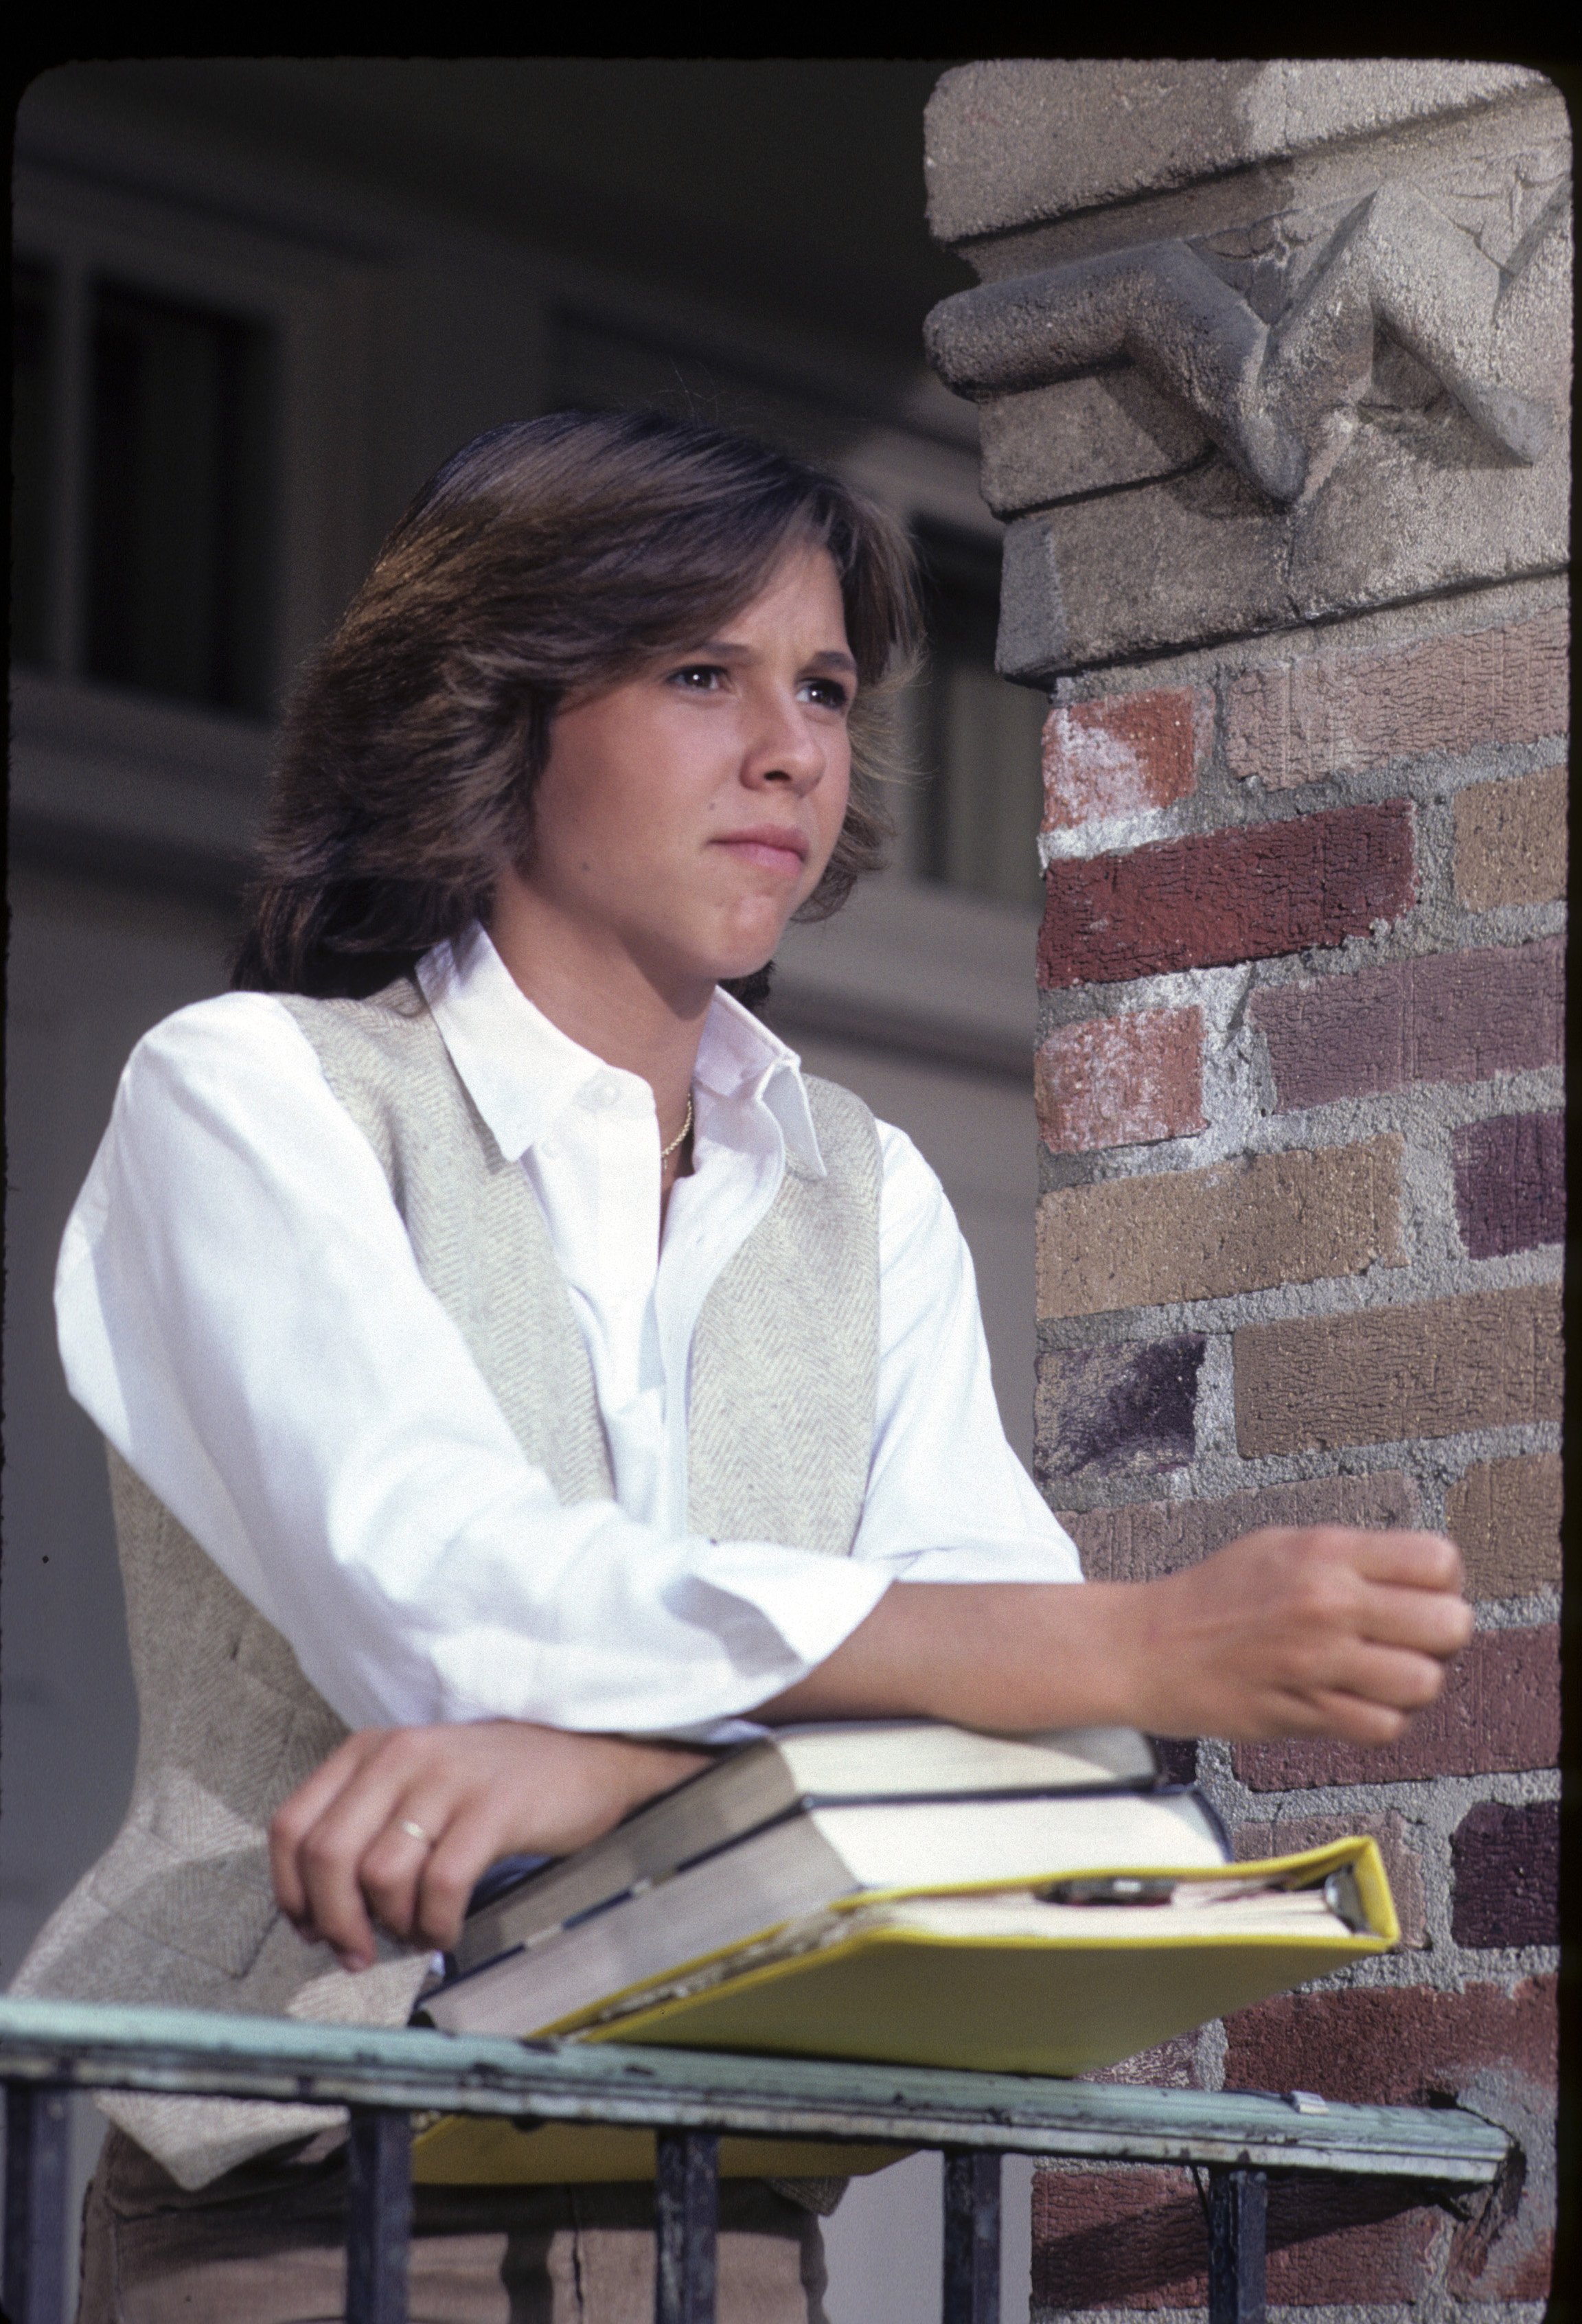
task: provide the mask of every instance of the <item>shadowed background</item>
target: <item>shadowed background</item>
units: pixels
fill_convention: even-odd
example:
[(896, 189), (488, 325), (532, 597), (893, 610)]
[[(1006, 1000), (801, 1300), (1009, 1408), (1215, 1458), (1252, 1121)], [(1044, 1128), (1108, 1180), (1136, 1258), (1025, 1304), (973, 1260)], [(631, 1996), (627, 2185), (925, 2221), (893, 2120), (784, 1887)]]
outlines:
[[(48, 1302), (56, 1247), (131, 1046), (161, 1016), (223, 986), (278, 702), (410, 493), (437, 463), (484, 426), (560, 407), (649, 403), (751, 429), (829, 462), (884, 501), (914, 532), (926, 575), (931, 659), (907, 707), (914, 779), (896, 791), (893, 867), (828, 928), (792, 932), (781, 956), (771, 1021), (805, 1056), (911, 1132), (943, 1176), (973, 1250), (1006, 1425), (1024, 1458), (1031, 1448), (1034, 981), (1040, 698), (992, 675), (1000, 531), (978, 496), (975, 415), (924, 371), (919, 333), (929, 306), (971, 279), (925, 232), (921, 113), (941, 67), (929, 61), (224, 60), (66, 67), (33, 83), (19, 115), (14, 575), (4, 1803), (0, 1959), (8, 1978), (42, 1918), (112, 1836), (129, 1790), (136, 1725), (100, 1446), (60, 1381)], [(937, 2162), (930, 2156), (860, 2186), (830, 2227), (834, 2324), (924, 2324), (938, 2305)], [(1026, 2175), (1009, 2175), (1006, 2316), (1026, 2312)], [(97, 2118), (84, 2113), (78, 2166), (86, 2171)]]

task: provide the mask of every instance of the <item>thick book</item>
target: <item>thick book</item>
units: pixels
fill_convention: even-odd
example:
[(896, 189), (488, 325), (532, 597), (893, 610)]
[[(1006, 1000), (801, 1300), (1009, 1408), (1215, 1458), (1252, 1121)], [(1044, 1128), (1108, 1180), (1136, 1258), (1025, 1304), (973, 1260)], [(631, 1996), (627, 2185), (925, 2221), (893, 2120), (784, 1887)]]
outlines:
[(517, 1882), (469, 1914), (454, 1960), (464, 1974), (648, 1883), (654, 1883), (805, 1805), (973, 1797), (1154, 1787), (1158, 1779), (1157, 1757), (1146, 1738), (1129, 1729), (1096, 1729), (1012, 1738), (980, 1733), (938, 1722), (877, 1721), (791, 1727), (735, 1750), (639, 1811), (599, 1841)]
[(1164, 1789), (1136, 1793), (1111, 1787), (834, 1800), (806, 1796), (772, 1821), (655, 1880), (643, 1879), (593, 1909), (523, 1932), (516, 1942), (424, 1997), (424, 2006), (436, 2025), (459, 2033), (521, 2034), (557, 2028), (612, 1996), (852, 1895), (1016, 1885), (1096, 1868), (1125, 1871), (1139, 1866), (1219, 1867), (1228, 1853), (1218, 1821), (1191, 1791)]
[[(1066, 1875), (971, 1893), (857, 1894), (606, 1996), (549, 2029), (584, 2039), (1059, 2075), (1087, 2072), (1397, 1943), (1399, 1926), (1375, 1843), (1361, 1837), (1286, 1858)], [(515, 2128), (449, 2118), (426, 2131), (414, 2150), (420, 2180), (484, 2181), (648, 2177), (653, 2166), (648, 2134)], [(728, 2166), (740, 2173), (873, 2170), (896, 2158), (897, 2150), (876, 2149), (844, 2163), (810, 2147), (769, 2159), (767, 2144), (734, 2141)]]

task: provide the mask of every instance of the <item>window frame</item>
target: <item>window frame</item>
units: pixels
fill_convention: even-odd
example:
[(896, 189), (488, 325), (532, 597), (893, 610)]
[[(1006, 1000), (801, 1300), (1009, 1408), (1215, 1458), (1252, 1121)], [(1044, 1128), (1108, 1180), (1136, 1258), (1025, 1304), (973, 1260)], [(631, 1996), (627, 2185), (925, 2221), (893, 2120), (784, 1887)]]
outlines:
[(159, 718), (177, 706), (226, 725), (270, 723), (95, 679), (86, 674), (93, 287), (99, 279), (267, 328), (273, 341), (273, 696), (335, 616), (358, 576), (367, 535), (365, 464), (371, 382), (371, 266), (258, 226), (216, 218), (213, 203), (186, 203), (101, 181), (82, 171), (23, 161), (18, 169), (13, 239), (17, 258), (43, 264), (56, 278), (51, 410), (51, 543), (46, 602), (47, 661), (34, 674), (64, 687), (116, 696), (131, 719), (144, 702)]

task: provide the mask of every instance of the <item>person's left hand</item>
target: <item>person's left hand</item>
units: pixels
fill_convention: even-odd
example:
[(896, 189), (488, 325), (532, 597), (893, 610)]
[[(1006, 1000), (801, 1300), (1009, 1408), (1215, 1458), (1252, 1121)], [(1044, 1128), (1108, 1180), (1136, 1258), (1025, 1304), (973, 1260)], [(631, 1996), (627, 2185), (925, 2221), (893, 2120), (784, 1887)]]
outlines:
[(501, 1720), (465, 1724), (363, 1730), (351, 1736), (279, 1809), (269, 1828), (271, 1872), (280, 1905), (304, 1938), (328, 1943), (346, 1969), (369, 1967), (375, 1956), (373, 1921), (401, 1939), (448, 1950), (456, 1943), (471, 1890), (489, 1865), (508, 1853), (566, 1854), (604, 1833), (633, 1808), (708, 1764), (707, 1754)]

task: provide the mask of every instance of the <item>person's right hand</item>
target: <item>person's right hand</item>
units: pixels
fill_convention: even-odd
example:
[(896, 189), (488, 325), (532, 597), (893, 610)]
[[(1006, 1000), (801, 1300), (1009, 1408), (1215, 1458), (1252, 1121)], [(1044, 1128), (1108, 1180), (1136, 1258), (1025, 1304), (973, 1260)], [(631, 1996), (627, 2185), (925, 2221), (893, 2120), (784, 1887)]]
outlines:
[(329, 1943), (344, 1969), (364, 1969), (374, 1960), (374, 1921), (398, 1937), (444, 1950), (455, 1945), (471, 1890), (489, 1865), (506, 1854), (567, 1854), (609, 1831), (627, 1812), (708, 1764), (708, 1755), (684, 1748), (569, 1732), (519, 1721), (497, 1720), (418, 1728), (366, 1729), (351, 1735), (278, 1810), (270, 1827), (271, 1869), (281, 1907), (306, 1940)]
[(1461, 1595), (1461, 1555), (1449, 1540), (1422, 1532), (1273, 1527), (1243, 1536), (1191, 1567), (1146, 1583), (896, 1583), (827, 1660), (754, 1714), (769, 1720), (929, 1716), (1000, 1733), (1124, 1723), (1159, 1734), (1244, 1739), (1324, 1735), (1362, 1744), (1389, 1744), (1441, 1689), (1445, 1666), (1471, 1637), (1473, 1618)]
[(1265, 1529), (1242, 1536), (1200, 1563), (1142, 1587), (1134, 1653), (1143, 1724), (1158, 1733), (1257, 1740), (1289, 1736), (1327, 1736), (1367, 1746), (1391, 1743), (1442, 1688), (1447, 1665), (1473, 1636), (1473, 1617), (1461, 1595), (1462, 1561), (1453, 1542), (1427, 1533), (1319, 1526)]

